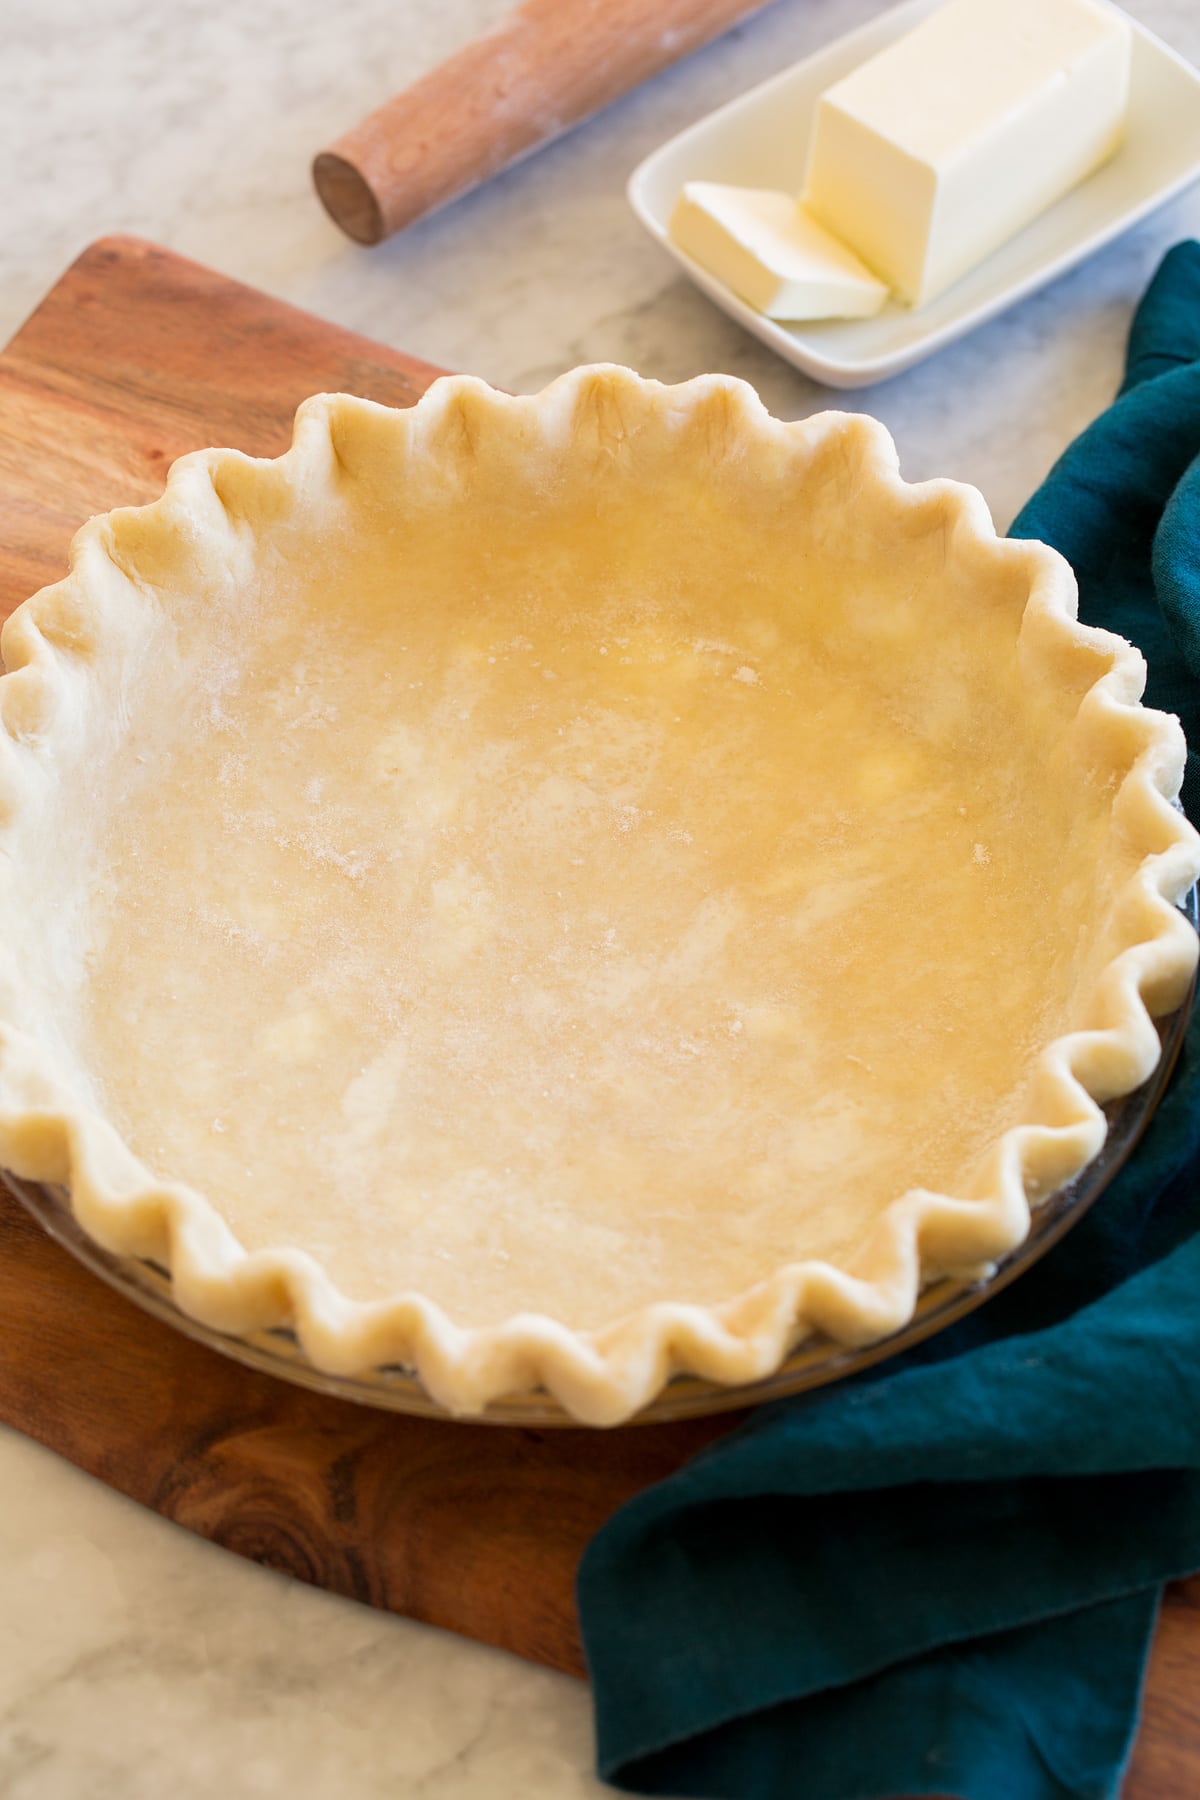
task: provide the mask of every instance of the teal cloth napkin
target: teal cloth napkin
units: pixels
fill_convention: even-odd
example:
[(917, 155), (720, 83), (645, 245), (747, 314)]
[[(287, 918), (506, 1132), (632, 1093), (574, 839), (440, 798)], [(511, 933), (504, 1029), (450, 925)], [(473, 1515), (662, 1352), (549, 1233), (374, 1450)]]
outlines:
[[(1099, 1800), (1116, 1792), (1134, 1731), (1144, 1664), (1163, 1582), (1200, 1566), (1200, 1008), (1174, 1081), (1136, 1156), (1085, 1220), (1037, 1267), (955, 1328), (848, 1384), (758, 1410), (740, 1429), (622, 1509), (587, 1547), (577, 1589), (594, 1692), (601, 1776), (632, 1791), (734, 1800), (859, 1800), (938, 1793), (974, 1800)], [(1200, 243), (1171, 250), (1136, 313), (1121, 396), (1069, 449), (1015, 523), (1012, 534), (1053, 543), (1076, 567), (1083, 618), (1128, 636), (1149, 658), (1148, 703), (1180, 714), (1191, 741), (1200, 747)], [(1191, 753), (1184, 796), (1191, 818), (1200, 821), (1200, 758)]]

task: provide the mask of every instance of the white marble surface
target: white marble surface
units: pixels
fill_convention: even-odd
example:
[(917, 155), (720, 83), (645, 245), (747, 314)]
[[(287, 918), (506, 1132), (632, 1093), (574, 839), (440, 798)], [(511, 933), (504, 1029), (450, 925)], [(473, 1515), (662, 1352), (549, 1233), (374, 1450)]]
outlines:
[[(842, 402), (775, 360), (694, 291), (636, 226), (623, 201), (624, 178), (642, 153), (695, 116), (872, 13), (879, 0), (788, 0), (484, 191), (372, 253), (350, 246), (327, 221), (308, 189), (307, 162), (323, 141), (504, 10), (502, 0), (289, 0), (0, 0), (0, 338), (7, 337), (80, 247), (102, 231), (133, 230), (425, 358), (525, 390), (579, 360), (615, 359), (667, 380), (715, 367), (746, 376), (785, 417)], [(208, 1800), (213, 1794), (449, 1800), (557, 1800), (603, 1792), (592, 1777), (588, 1696), (576, 1684), (457, 1640), (314, 1593), (228, 1556), (149, 1516), (28, 1443), (0, 1432), (0, 1795), (5, 1800)], [(1067, 440), (1106, 400), (1116, 381), (1130, 307), (1163, 247), (1200, 229), (1200, 193), (1192, 193), (1019, 310), (895, 382), (849, 397), (892, 427), (909, 477), (946, 473), (978, 484), (1003, 525)], [(1200, 62), (1198, 0), (1135, 0), (1131, 11)]]

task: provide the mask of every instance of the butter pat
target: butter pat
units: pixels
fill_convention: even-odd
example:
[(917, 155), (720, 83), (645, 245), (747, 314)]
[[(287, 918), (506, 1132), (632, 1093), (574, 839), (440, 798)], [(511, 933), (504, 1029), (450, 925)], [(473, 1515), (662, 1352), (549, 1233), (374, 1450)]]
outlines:
[(1096, 168), (1120, 143), (1128, 98), (1131, 34), (1128, 21), (1096, 0), (952, 0), (913, 30), (827, 90), (818, 103), (808, 166), (805, 203), (822, 222), (854, 248), (900, 297), (916, 305), (935, 297)]
[(670, 219), (669, 230), (673, 241), (699, 264), (725, 282), (740, 297), (768, 317), (789, 320), (868, 317), (881, 310), (889, 292), (851, 250), (817, 223), (788, 193), (700, 181), (686, 182)]

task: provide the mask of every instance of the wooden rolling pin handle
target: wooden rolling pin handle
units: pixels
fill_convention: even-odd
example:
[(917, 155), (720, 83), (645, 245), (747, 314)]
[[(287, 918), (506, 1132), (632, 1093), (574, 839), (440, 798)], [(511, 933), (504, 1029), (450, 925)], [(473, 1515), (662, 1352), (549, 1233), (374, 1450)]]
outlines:
[(562, 134), (650, 77), (763, 7), (767, 0), (527, 0), (490, 30), (388, 102), (315, 158), (312, 177), (329, 215), (353, 238), (370, 245), (476, 186), (520, 158)]

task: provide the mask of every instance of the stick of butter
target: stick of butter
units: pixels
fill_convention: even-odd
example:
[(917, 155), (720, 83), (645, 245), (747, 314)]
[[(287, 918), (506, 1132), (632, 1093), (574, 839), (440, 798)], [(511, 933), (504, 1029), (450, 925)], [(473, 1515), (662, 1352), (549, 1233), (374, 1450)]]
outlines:
[(847, 246), (823, 228), (788, 193), (701, 181), (686, 182), (669, 221), (670, 236), (681, 249), (767, 317), (791, 320), (870, 316), (881, 310), (889, 291)]
[(1120, 143), (1128, 98), (1131, 40), (1129, 22), (1098, 0), (953, 0), (826, 91), (818, 105), (808, 164), (805, 203), (820, 220), (855, 249), (901, 298), (918, 305), (940, 293), (1097, 167)]

